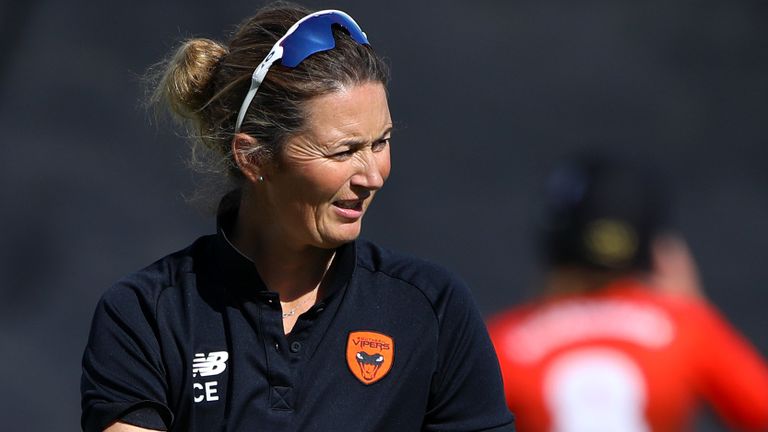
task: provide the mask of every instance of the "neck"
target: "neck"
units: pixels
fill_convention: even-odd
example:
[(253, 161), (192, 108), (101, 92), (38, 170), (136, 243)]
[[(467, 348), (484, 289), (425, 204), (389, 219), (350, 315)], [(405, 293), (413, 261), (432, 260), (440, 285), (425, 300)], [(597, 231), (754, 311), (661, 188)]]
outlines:
[(270, 230), (270, 221), (265, 219), (262, 211), (246, 188), (243, 192), (235, 230), (233, 236), (233, 244), (244, 254), (255, 263), (261, 277), (268, 289), (278, 293), (282, 301), (291, 302), (316, 289), (321, 290), (321, 284), (331, 265), (336, 250), (323, 249), (307, 245), (303, 246), (295, 246), (276, 230)]
[(594, 270), (575, 266), (562, 266), (556, 268), (551, 271), (547, 278), (545, 291), (549, 294), (577, 294), (593, 292), (597, 291), (615, 281), (622, 278), (631, 276), (630, 274), (607, 271)]

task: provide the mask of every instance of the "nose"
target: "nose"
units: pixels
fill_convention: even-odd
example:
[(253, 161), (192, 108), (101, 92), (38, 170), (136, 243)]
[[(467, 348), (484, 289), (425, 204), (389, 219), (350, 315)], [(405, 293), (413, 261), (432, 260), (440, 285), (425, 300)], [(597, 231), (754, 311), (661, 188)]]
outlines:
[(389, 157), (388, 152), (374, 152), (369, 149), (360, 153), (360, 158), (359, 165), (356, 172), (352, 177), (351, 182), (353, 186), (359, 186), (371, 190), (377, 190), (383, 187), (387, 175), (389, 170)]

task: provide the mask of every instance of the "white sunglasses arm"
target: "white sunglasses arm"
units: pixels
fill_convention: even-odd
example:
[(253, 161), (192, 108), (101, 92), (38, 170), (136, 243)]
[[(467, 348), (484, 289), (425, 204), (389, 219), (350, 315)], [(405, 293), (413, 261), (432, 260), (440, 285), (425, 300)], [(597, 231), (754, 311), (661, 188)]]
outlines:
[(283, 51), (283, 47), (279, 44), (282, 40), (274, 46), (272, 50), (254, 71), (252, 75), (251, 84), (249, 89), (239, 111), (235, 127), (235, 133), (239, 132), (247, 110), (256, 94), (259, 87), (263, 81), (268, 71), (273, 63), (282, 57)]

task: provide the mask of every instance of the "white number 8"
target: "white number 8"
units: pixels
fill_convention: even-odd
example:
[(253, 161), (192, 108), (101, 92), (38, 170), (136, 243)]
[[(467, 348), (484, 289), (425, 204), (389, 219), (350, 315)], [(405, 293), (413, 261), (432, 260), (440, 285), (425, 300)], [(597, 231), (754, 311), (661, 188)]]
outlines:
[(610, 349), (585, 349), (561, 355), (549, 367), (544, 378), (544, 397), (549, 409), (554, 432), (644, 432), (651, 431), (644, 418), (646, 399), (646, 387), (642, 372), (630, 358), (621, 352)]

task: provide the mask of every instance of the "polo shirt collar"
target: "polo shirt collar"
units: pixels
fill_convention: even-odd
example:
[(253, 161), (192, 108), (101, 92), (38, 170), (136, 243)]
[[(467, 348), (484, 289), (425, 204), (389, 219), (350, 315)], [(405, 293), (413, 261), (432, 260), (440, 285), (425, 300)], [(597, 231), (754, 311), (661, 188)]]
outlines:
[[(217, 214), (217, 233), (213, 250), (215, 270), (219, 277), (231, 289), (235, 290), (239, 297), (247, 299), (269, 291), (258, 272), (255, 263), (239, 251), (230, 241), (232, 232), (237, 219), (241, 194), (239, 190), (235, 190), (224, 196), (220, 202)], [(337, 249), (333, 265), (335, 269), (331, 275), (327, 297), (333, 296), (344, 288), (352, 278), (355, 268), (357, 243), (354, 241), (343, 245)]]

